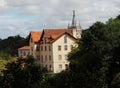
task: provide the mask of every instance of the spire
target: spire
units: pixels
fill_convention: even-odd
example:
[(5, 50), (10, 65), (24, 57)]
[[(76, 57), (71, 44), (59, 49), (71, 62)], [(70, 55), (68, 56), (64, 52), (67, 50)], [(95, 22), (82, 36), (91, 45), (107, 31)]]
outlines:
[(75, 10), (73, 10), (73, 15), (71, 27), (75, 28), (76, 26), (75, 14)]
[(68, 21), (68, 30), (70, 27), (70, 25)]
[(79, 23), (78, 27), (81, 29), (80, 20)]

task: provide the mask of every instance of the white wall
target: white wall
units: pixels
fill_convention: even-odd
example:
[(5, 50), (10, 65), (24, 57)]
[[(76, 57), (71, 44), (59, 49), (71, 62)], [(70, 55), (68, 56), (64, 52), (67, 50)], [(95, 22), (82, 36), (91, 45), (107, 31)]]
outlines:
[[(71, 45), (75, 46), (75, 39), (74, 39), (67, 35), (67, 43), (64, 43), (64, 36), (66, 36), (66, 34), (62, 36), (57, 40), (53, 43), (53, 55), (54, 69), (54, 73), (56, 73), (60, 72), (59, 65), (62, 65), (62, 70), (65, 70), (66, 69), (65, 64), (69, 64), (68, 60), (66, 58), (65, 60), (65, 55), (69, 55), (67, 54), (71, 51), (70, 47)], [(62, 46), (61, 47), (61, 51), (58, 51), (58, 45)], [(66, 50), (64, 50), (64, 45), (67, 45), (68, 49)], [(58, 57), (60, 55), (62, 55), (62, 60), (59, 60)]]
[[(53, 49), (52, 49), (52, 44), (41, 44), (39, 47), (40, 47), (40, 51), (37, 51), (37, 55), (36, 56), (40, 56), (40, 60), (37, 60), (37, 63), (41, 64), (42, 67), (46, 67), (47, 64), (47, 69), (50, 70), (50, 67), (51, 67), (51, 69), (53, 69)], [(41, 50), (41, 47), (43, 48), (43, 50)], [(49, 50), (49, 47), (51, 48), (51, 50)], [(47, 50), (45, 50), (45, 46)], [(44, 57), (42, 58), (42, 56)], [(49, 57), (51, 57), (51, 59)], [(47, 57), (47, 58), (46, 58)], [(43, 60), (42, 60), (43, 59)]]
[(24, 56), (26, 56), (30, 54), (30, 51), (28, 50), (18, 50), (18, 55), (19, 57)]

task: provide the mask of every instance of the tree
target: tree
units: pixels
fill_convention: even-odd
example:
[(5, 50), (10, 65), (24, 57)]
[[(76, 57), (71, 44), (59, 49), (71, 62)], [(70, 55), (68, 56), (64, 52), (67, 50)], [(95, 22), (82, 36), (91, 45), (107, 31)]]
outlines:
[(2, 72), (4, 72), (2, 71), (6, 69), (5, 66), (7, 63), (11, 62), (13, 57), (11, 57), (11, 55), (1, 52), (0, 53), (0, 76), (4, 75), (3, 74)]
[(112, 82), (112, 88), (120, 88), (120, 71), (115, 77)]
[(42, 80), (42, 72), (40, 66), (39, 66), (34, 63), (34, 59), (33, 57), (29, 57), (26, 59), (18, 58), (18, 60), (14, 62), (12, 62), (8, 64), (7, 64), (6, 68), (8, 69), (4, 71), (3, 81), (4, 83), (3, 88), (34, 88), (32, 87), (36, 88), (37, 88), (37, 87), (39, 84), (40, 80)]
[[(88, 29), (83, 32), (81, 40), (79, 40), (78, 46), (79, 46), (77, 50), (79, 51), (72, 53), (72, 57), (70, 52), (69, 59), (71, 63), (70, 62), (70, 66), (71, 70), (76, 73), (81, 73), (79, 74), (80, 78), (82, 75), (84, 78), (81, 83), (83, 84), (80, 86), (87, 88), (107, 88), (108, 81), (107, 83), (108, 77), (107, 78), (108, 71), (108, 67), (109, 65), (108, 60), (111, 55), (112, 46), (111, 41), (112, 40), (110, 36), (112, 35), (108, 32), (111, 30), (107, 29), (106, 25), (100, 22), (97, 22), (94, 24)], [(86, 84), (88, 85), (85, 85)]]
[(13, 56), (17, 55), (17, 51), (18, 53), (17, 49), (25, 45), (28, 45), (29, 41), (28, 43), (28, 38), (29, 37), (25, 38), (22, 37), (18, 35), (16, 36), (11, 36), (5, 39), (1, 40), (0, 41), (0, 51), (7, 53)]
[(116, 76), (120, 71), (120, 67), (119, 69), (120, 65), (119, 63), (120, 63), (119, 53), (120, 51), (120, 15), (118, 16), (116, 17), (118, 18), (112, 19), (112, 18), (108, 20), (107, 24), (106, 22), (107, 27), (110, 31), (111, 36), (109, 36), (113, 39), (111, 40), (112, 48), (110, 61), (109, 72), (109, 74), (108, 74), (110, 78), (109, 79), (109, 83), (111, 83), (111, 82)]

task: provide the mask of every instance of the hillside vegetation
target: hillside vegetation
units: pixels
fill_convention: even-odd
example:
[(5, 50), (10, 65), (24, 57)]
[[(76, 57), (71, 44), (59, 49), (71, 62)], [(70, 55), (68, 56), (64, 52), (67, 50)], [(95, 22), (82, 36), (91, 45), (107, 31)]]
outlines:
[(25, 45), (28, 45), (29, 41), (28, 42), (28, 38), (24, 38), (18, 35), (16, 36), (11, 36), (5, 39), (0, 39), (0, 52), (3, 52), (9, 54), (13, 56), (17, 55), (17, 49)]

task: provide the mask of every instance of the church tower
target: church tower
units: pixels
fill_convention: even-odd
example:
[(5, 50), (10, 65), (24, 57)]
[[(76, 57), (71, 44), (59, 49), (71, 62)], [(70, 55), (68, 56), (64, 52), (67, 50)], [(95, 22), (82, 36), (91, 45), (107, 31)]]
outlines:
[(80, 24), (78, 24), (76, 23), (75, 14), (75, 10), (73, 10), (73, 16), (71, 26), (68, 25), (68, 29), (70, 29), (72, 33), (75, 38), (81, 38), (82, 30)]

